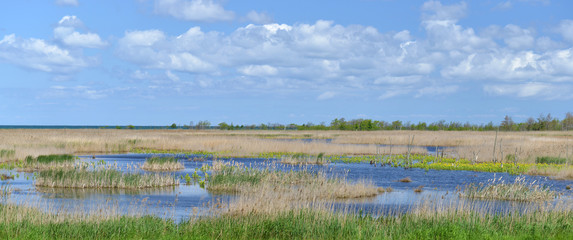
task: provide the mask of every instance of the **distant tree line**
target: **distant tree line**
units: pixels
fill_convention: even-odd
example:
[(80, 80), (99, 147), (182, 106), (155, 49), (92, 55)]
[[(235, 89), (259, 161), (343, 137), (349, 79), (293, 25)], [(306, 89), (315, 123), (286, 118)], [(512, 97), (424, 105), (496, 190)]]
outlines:
[(272, 123), (256, 125), (237, 125), (220, 122), (216, 128), (223, 130), (247, 130), (251, 129), (266, 130), (336, 130), (359, 131), (392, 130), (416, 130), (439, 131), (492, 131), (496, 130), (505, 131), (550, 131), (573, 130), (573, 113), (568, 112), (563, 120), (552, 117), (550, 113), (546, 115), (542, 114), (537, 118), (530, 117), (524, 122), (517, 123), (513, 121), (511, 117), (506, 115), (502, 121), (498, 124), (491, 122), (484, 124), (472, 124), (468, 122), (464, 123), (454, 121), (446, 122), (445, 120), (429, 123), (423, 122), (413, 123), (409, 121), (405, 122), (398, 120), (390, 122), (388, 121), (380, 121), (369, 119), (357, 119), (347, 120), (343, 118), (337, 118), (331, 121), (329, 125), (323, 122), (319, 124), (308, 123), (299, 125), (295, 124), (283, 125), (285, 124)]

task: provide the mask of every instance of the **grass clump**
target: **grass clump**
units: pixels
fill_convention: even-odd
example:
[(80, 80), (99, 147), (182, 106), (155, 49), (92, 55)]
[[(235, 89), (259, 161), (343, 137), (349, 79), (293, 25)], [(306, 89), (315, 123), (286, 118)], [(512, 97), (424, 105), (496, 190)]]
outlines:
[(149, 171), (177, 171), (181, 170), (185, 168), (183, 164), (178, 161), (178, 159), (172, 156), (170, 157), (163, 157), (155, 156), (150, 158), (146, 159), (145, 163), (143, 164), (142, 169)]
[(324, 155), (324, 153), (321, 153), (316, 156), (301, 154), (295, 154), (288, 156), (282, 156), (280, 162), (284, 164), (299, 165), (325, 165), (329, 163), (330, 162)]
[(0, 159), (10, 159), (14, 157), (15, 155), (15, 150), (11, 149), (0, 149)]
[(35, 158), (31, 156), (27, 156), (19, 169), (20, 171), (29, 172), (52, 169), (70, 169), (75, 167), (75, 160), (78, 158), (69, 154), (63, 154), (59, 155), (41, 155)]
[(537, 157), (535, 162), (539, 164), (563, 164), (567, 163), (567, 159), (566, 158), (554, 157), (546, 156), (542, 156), (544, 157)]
[(236, 163), (226, 163), (216, 160), (213, 164), (212, 173), (208, 180), (207, 190), (240, 193), (248, 195), (254, 194), (260, 198), (261, 194), (268, 194), (273, 195), (278, 193), (287, 199), (289, 193), (295, 194), (297, 198), (304, 199), (334, 199), (349, 198), (372, 197), (378, 194), (377, 187), (365, 182), (351, 183), (347, 182), (345, 178), (341, 177), (327, 177), (324, 172), (313, 173), (305, 169), (298, 171), (282, 171), (274, 169), (274, 166), (267, 166), (260, 169), (247, 167), (242, 164)]
[(506, 183), (501, 179), (494, 179), (489, 181), (489, 184), (485, 184), (481, 183), (477, 185), (471, 184), (466, 187), (461, 195), (461, 196), (472, 199), (487, 199), (498, 200), (521, 201), (542, 201), (555, 199), (558, 194), (547, 187), (536, 183), (535, 181), (528, 183), (526, 182), (524, 177), (517, 177), (513, 183)]
[(93, 171), (79, 170), (46, 170), (39, 173), (36, 179), (36, 186), (42, 187), (65, 188), (106, 188), (129, 189), (136, 189), (171, 186), (179, 185), (179, 181), (172, 176), (159, 174), (141, 174), (123, 173), (114, 169), (101, 169)]

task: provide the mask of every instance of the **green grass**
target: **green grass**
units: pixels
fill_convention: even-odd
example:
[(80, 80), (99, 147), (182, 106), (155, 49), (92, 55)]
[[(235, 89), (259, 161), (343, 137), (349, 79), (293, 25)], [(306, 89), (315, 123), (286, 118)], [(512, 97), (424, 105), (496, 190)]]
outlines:
[(96, 171), (74, 170), (47, 170), (39, 172), (36, 178), (36, 185), (43, 187), (74, 188), (108, 188), (131, 189), (135, 189), (170, 186), (179, 185), (179, 181), (172, 176), (160, 174), (139, 174), (123, 173), (114, 169), (101, 169)]
[[(395, 217), (374, 218), (370, 216), (342, 215), (304, 209), (273, 215), (249, 214), (240, 216), (226, 215), (189, 220), (178, 224), (171, 221), (149, 216), (139, 217), (120, 217), (115, 219), (92, 222), (71, 219), (52, 223), (48, 222), (42, 223), (32, 220), (33, 216), (25, 216), (19, 221), (0, 220), (0, 238), (5, 239), (570, 239), (573, 235), (573, 214), (569, 212), (531, 213), (524, 215), (484, 215), (476, 213), (450, 213), (433, 216), (421, 216), (414, 214), (406, 214)], [(0, 215), (6, 214), (6, 207), (0, 206)]]
[(35, 164), (37, 163), (42, 164), (57, 163), (61, 163), (72, 162), (76, 160), (76, 157), (72, 155), (68, 154), (63, 154), (61, 155), (41, 155), (35, 158), (31, 156), (26, 157), (25, 162), (27, 164)]
[(0, 158), (11, 158), (15, 156), (15, 150), (11, 149), (0, 149)]
[(563, 164), (567, 163), (567, 159), (566, 158), (554, 157), (546, 156), (542, 156), (544, 157), (537, 157), (535, 162), (539, 164)]
[(147, 158), (145, 162), (151, 164), (159, 164), (174, 163), (178, 163), (178, 159), (172, 156), (168, 157), (152, 156), (154, 157), (148, 158)]
[(183, 164), (178, 161), (178, 159), (172, 156), (171, 157), (167, 157), (153, 156), (153, 157), (146, 159), (146, 160), (141, 168), (148, 171), (176, 171), (181, 170), (185, 168)]

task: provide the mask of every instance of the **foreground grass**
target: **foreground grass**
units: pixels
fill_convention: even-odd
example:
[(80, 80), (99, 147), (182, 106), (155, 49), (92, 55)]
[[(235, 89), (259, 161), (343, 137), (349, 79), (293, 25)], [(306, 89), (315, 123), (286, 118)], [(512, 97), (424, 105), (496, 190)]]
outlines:
[(167, 157), (153, 156), (153, 157), (146, 159), (146, 160), (141, 168), (148, 171), (176, 171), (181, 170), (185, 168), (183, 164), (179, 162), (177, 158), (173, 157)]
[(159, 174), (137, 174), (123, 173), (114, 169), (101, 169), (94, 171), (76, 170), (51, 170), (41, 171), (36, 178), (36, 186), (45, 187), (70, 188), (107, 188), (130, 189), (135, 189), (171, 186), (179, 185), (179, 181), (172, 176)]
[[(450, 212), (430, 215), (410, 214), (377, 218), (347, 214), (332, 213), (306, 209), (302, 209), (271, 215), (263, 214), (231, 215), (225, 214), (218, 216), (193, 219), (177, 224), (171, 221), (149, 216), (137, 217), (121, 217), (95, 221), (70, 218), (59, 221), (38, 221), (34, 215), (22, 215), (20, 219), (10, 218), (0, 220), (0, 238), (5, 239), (177, 239), (389, 239), (551, 239), (570, 239), (573, 235), (573, 215), (570, 211), (564, 212), (535, 212), (524, 215), (487, 215), (471, 212)], [(0, 205), (0, 215), (19, 213), (18, 206), (8, 210), (5, 205)]]

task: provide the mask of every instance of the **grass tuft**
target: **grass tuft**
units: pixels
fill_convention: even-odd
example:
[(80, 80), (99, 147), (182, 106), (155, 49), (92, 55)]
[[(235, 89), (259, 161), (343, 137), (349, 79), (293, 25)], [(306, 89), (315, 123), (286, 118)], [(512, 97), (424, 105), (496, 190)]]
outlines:
[(546, 156), (542, 156), (544, 157), (537, 157), (535, 161), (538, 164), (563, 164), (567, 163), (567, 159), (566, 158), (554, 157)]
[(165, 157), (153, 156), (153, 157), (146, 159), (145, 163), (143, 164), (142, 169), (149, 171), (177, 171), (181, 170), (185, 168), (183, 164), (178, 161), (178, 159), (172, 156), (170, 157)]
[(139, 174), (123, 173), (114, 169), (101, 169), (93, 171), (77, 170), (49, 170), (41, 171), (36, 178), (36, 186), (42, 187), (63, 188), (106, 188), (129, 189), (137, 189), (159, 187), (172, 186), (179, 185), (179, 181), (172, 176), (160, 174)]
[(408, 177), (405, 178), (401, 179), (400, 178), (399, 182), (403, 182), (408, 183), (413, 181)]
[(488, 184), (481, 183), (477, 185), (473, 184), (466, 186), (461, 196), (472, 199), (487, 199), (498, 200), (521, 201), (542, 201), (555, 199), (558, 194), (547, 187), (536, 183), (535, 181), (528, 183), (526, 182), (524, 177), (517, 177), (513, 183), (506, 183), (501, 178), (490, 180)]

